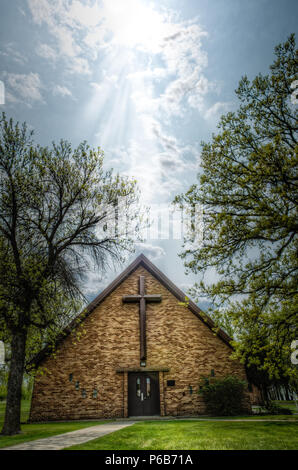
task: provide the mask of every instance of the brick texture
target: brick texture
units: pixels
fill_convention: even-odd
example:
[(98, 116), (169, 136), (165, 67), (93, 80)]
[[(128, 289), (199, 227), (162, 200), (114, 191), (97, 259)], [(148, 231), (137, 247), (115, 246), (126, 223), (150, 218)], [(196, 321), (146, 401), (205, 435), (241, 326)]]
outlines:
[[(168, 372), (160, 370), (159, 374), (161, 415), (172, 415), (176, 416), (204, 414), (205, 410), (201, 396), (197, 392), (201, 375), (209, 375), (213, 368), (216, 376), (231, 374), (246, 380), (245, 368), (237, 361), (231, 359), (231, 349), (185, 306), (179, 305), (178, 299), (141, 265), (126, 279), (84, 320), (78, 331), (84, 330), (79, 341), (73, 333), (65, 339), (53, 357), (45, 358), (40, 367), (44, 375), (37, 375), (34, 386), (30, 417), (30, 421), (72, 419), (128, 417), (128, 373), (118, 371), (127, 368), (140, 368), (139, 317), (139, 308), (137, 304), (122, 304), (122, 295), (138, 294), (138, 281), (140, 275), (145, 275), (146, 294), (162, 294), (162, 302), (158, 304), (148, 304), (146, 308), (147, 314), (147, 360), (146, 369), (168, 369)], [(169, 388), (166, 382), (171, 379), (175, 381), (175, 386)]]

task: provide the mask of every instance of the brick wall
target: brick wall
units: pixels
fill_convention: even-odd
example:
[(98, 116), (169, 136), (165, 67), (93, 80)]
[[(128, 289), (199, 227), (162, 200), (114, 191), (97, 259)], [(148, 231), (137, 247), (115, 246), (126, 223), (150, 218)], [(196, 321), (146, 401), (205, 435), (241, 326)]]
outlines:
[[(46, 358), (41, 365), (44, 374), (35, 379), (30, 417), (30, 421), (70, 419), (123, 417), (127, 416), (127, 372), (116, 372), (122, 368), (140, 368), (139, 319), (139, 304), (122, 304), (122, 295), (138, 294), (138, 280), (140, 275), (145, 275), (146, 294), (162, 294), (162, 302), (158, 304), (147, 304), (147, 362), (146, 368), (169, 369), (169, 372), (159, 371), (161, 415), (192, 415), (204, 413), (204, 405), (200, 396), (197, 392), (200, 375), (209, 375), (212, 368), (217, 376), (231, 374), (246, 378), (243, 366), (230, 358), (231, 349), (188, 309), (178, 304), (178, 299), (141, 266), (125, 280), (83, 321), (82, 328), (86, 331), (78, 341), (73, 334), (67, 337), (56, 352), (55, 357)], [(175, 380), (175, 387), (168, 387), (166, 382), (170, 379)], [(80, 383), (77, 391), (76, 382)]]

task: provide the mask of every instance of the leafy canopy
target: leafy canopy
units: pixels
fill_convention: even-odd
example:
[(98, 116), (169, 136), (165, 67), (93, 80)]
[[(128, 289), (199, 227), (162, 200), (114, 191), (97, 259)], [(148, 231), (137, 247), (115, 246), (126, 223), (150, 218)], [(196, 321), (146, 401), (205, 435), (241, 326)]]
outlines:
[[(297, 168), (297, 105), (291, 97), (293, 93), (292, 85), (298, 78), (298, 56), (295, 44), (295, 38), (292, 34), (286, 42), (275, 48), (275, 60), (268, 75), (259, 75), (251, 82), (245, 75), (241, 80), (236, 93), (240, 103), (238, 110), (222, 116), (218, 126), (219, 131), (209, 143), (202, 143), (201, 168), (198, 184), (194, 184), (186, 193), (176, 197), (176, 203), (189, 205), (193, 211), (197, 207), (203, 208), (204, 226), (203, 242), (199, 243), (194, 235), (185, 238), (184, 251), (179, 255), (184, 259), (188, 272), (200, 273), (203, 280), (195, 285), (192, 293), (211, 298), (215, 308), (213, 315), (221, 325), (234, 334), (237, 353), (245, 362), (263, 368), (273, 377), (297, 377), (297, 370), (290, 362), (290, 345), (292, 340), (297, 339), (297, 254), (298, 250), (297, 233), (297, 211), (298, 191)], [(203, 276), (208, 273), (209, 283)]]
[[(82, 307), (84, 299), (81, 288), (89, 268), (95, 265), (102, 274), (111, 263), (121, 262), (126, 251), (133, 249), (134, 241), (138, 238), (141, 215), (138, 205), (138, 191), (135, 180), (113, 174), (112, 170), (104, 170), (104, 155), (101, 149), (91, 149), (85, 141), (73, 150), (69, 142), (63, 140), (47, 149), (34, 144), (32, 133), (28, 131), (26, 124), (15, 124), (3, 114), (0, 120), (0, 339), (8, 341), (18, 331), (27, 331), (27, 352), (31, 356), (46, 342), (50, 341)], [(116, 224), (121, 201), (121, 217), (127, 216), (125, 225)]]

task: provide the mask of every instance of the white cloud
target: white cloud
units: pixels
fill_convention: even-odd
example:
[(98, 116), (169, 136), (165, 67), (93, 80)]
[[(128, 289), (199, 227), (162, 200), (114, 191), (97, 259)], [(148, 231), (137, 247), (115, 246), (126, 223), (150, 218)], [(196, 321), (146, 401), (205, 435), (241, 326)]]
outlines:
[[(212, 87), (204, 74), (208, 61), (202, 42), (207, 33), (200, 27), (197, 17), (185, 22), (170, 9), (142, 0), (89, 0), (85, 2), (77, 0), (27, 0), (35, 24), (46, 26), (52, 37), (51, 47), (41, 43), (36, 52), (53, 61), (55, 56), (65, 61), (64, 73), (90, 75), (90, 102), (85, 104), (82, 114), (82, 122), (99, 122), (104, 112), (103, 124), (94, 133), (107, 153), (113, 146), (112, 161), (123, 167), (125, 172), (139, 180), (145, 200), (164, 198), (168, 200), (175, 191), (183, 186), (183, 173), (194, 169), (199, 152), (170, 131), (172, 118), (183, 118), (189, 108), (205, 113), (205, 97)], [(121, 150), (125, 139), (126, 151)]]
[(159, 67), (155, 67), (153, 68), (148, 68), (143, 70), (139, 70), (135, 72), (129, 73), (127, 76), (128, 79), (133, 80), (141, 80), (146, 79), (153, 80), (151, 79), (157, 80), (166, 77), (168, 73), (166, 69), (167, 68)]
[(48, 60), (55, 61), (57, 58), (57, 52), (50, 46), (46, 44), (39, 44), (36, 49), (36, 53), (41, 57)]
[[(83, 288), (84, 294), (91, 299), (91, 298), (96, 296), (114, 280), (116, 276), (120, 274), (123, 270), (128, 261), (127, 259), (125, 265), (115, 265), (114, 268), (111, 264), (109, 271), (103, 274), (98, 271), (98, 269), (90, 270), (88, 272), (87, 278)], [(132, 257), (134, 260), (138, 254), (143, 253), (147, 257), (153, 262), (165, 256), (166, 254), (165, 250), (162, 247), (148, 243), (138, 243), (135, 247), (135, 252)]]
[(165, 251), (161, 246), (155, 245), (148, 243), (141, 243), (136, 245), (136, 250), (137, 254), (142, 253), (152, 261), (155, 261), (161, 258), (166, 255)]
[(22, 102), (31, 108), (32, 102), (39, 102), (44, 103), (44, 100), (42, 96), (41, 91), (43, 89), (43, 85), (40, 79), (39, 74), (31, 72), (28, 74), (22, 74), (3, 72), (4, 82), (10, 93), (11, 97), (10, 101), (17, 102)]
[[(134, 178), (137, 180), (142, 193), (142, 200), (143, 204), (159, 203), (162, 201), (171, 201), (176, 193), (183, 189), (184, 181), (184, 172), (197, 171), (196, 164), (196, 160), (198, 156), (196, 149), (189, 146), (183, 146), (177, 141), (172, 141), (170, 136), (162, 135), (153, 139), (148, 137), (143, 140), (136, 138), (130, 141), (128, 146), (120, 148), (105, 148), (106, 160), (107, 165), (120, 168), (122, 173)], [(166, 151), (164, 145), (172, 145), (173, 149)], [(165, 144), (161, 143), (164, 138)]]
[(113, 36), (111, 40), (114, 45), (118, 45), (130, 48), (135, 48), (144, 52), (156, 53), (160, 52), (160, 44), (165, 32), (170, 32), (171, 28), (170, 24), (165, 21), (165, 15), (157, 11), (152, 5), (140, 0), (112, 0), (103, 0), (102, 4), (103, 6), (102, 14), (103, 18), (103, 24), (107, 32), (112, 32)]
[(179, 286), (180, 289), (185, 293), (187, 293), (193, 286), (193, 284), (189, 283), (181, 283)]
[(71, 3), (69, 10), (68, 8), (69, 14), (70, 24), (73, 25), (72, 21), (80, 27), (85, 27), (91, 29), (98, 25), (101, 20), (102, 16), (102, 11), (100, 6), (98, 2), (94, 2), (93, 5), (90, 5), (90, 2), (83, 2), (76, 0)]
[(88, 60), (84, 58), (79, 57), (75, 57), (72, 61), (70, 61), (67, 67), (67, 70), (71, 73), (76, 73), (80, 75), (90, 75), (91, 71)]
[[(208, 63), (206, 54), (202, 48), (202, 39), (206, 35), (197, 24), (188, 23), (167, 23), (168, 19), (164, 19), (164, 36), (166, 31), (172, 29), (173, 35), (163, 37), (160, 42), (160, 48), (157, 56), (162, 60), (162, 66), (151, 66), (137, 70), (132, 73), (128, 74), (127, 78), (132, 81), (134, 88), (132, 99), (137, 102), (137, 105), (140, 109), (140, 102), (145, 104), (146, 108), (151, 108), (165, 114), (170, 118), (174, 115), (178, 116), (182, 116), (185, 105), (189, 105), (194, 108), (201, 110), (204, 94), (205, 96), (212, 86), (202, 72)], [(154, 90), (155, 84), (160, 82), (166, 79), (164, 89), (158, 96), (154, 96)]]
[[(180, 173), (186, 170), (196, 170), (196, 163), (193, 162), (198, 159), (198, 154), (195, 148), (187, 145), (183, 145), (176, 137), (166, 134), (162, 129), (159, 122), (154, 122), (152, 125), (152, 131), (156, 138), (157, 142), (161, 149), (161, 152), (156, 155), (156, 157), (162, 170), (164, 175), (168, 174), (168, 172), (172, 171), (176, 174)], [(191, 160), (186, 160), (185, 157), (187, 155), (191, 156)]]
[(49, 2), (46, 0), (28, 0), (28, 4), (34, 21), (35, 22), (40, 25), (45, 21), (48, 22), (50, 21), (50, 18), (54, 12), (53, 6), (51, 7)]
[(130, 96), (136, 111), (142, 120), (148, 119), (148, 115), (150, 120), (152, 115), (157, 115), (159, 108), (159, 99), (153, 97), (153, 89), (150, 90), (149, 85), (146, 90), (142, 86), (136, 87), (135, 91), (132, 92)]
[(220, 115), (225, 113), (231, 108), (232, 104), (233, 103), (227, 102), (215, 102), (210, 108), (205, 111), (204, 115), (205, 119), (218, 119), (218, 118)]
[(119, 75), (115, 74), (108, 75), (104, 70), (103, 74), (103, 78), (101, 81), (97, 82), (90, 82), (91, 87), (97, 92), (104, 93), (102, 92), (106, 92), (109, 90), (111, 86), (118, 87)]
[[(67, 70), (72, 73), (83, 74), (91, 74), (90, 63), (96, 59), (99, 51), (116, 52), (116, 60), (125, 55), (128, 64), (130, 51), (132, 60), (136, 61), (138, 50), (148, 55), (150, 62), (149, 66), (135, 69), (126, 75), (135, 85), (136, 80), (143, 82), (150, 88), (150, 80), (152, 85), (159, 80), (169, 78), (164, 91), (156, 98), (152, 93), (147, 95), (141, 83), (134, 89), (133, 98), (144, 103), (146, 108), (150, 108), (150, 101), (153, 101), (152, 106), (172, 116), (181, 114), (184, 97), (191, 107), (201, 106), (201, 98), (208, 90), (208, 82), (201, 72), (207, 64), (207, 57), (202, 48), (202, 39), (207, 33), (201, 29), (196, 18), (191, 21), (183, 22), (175, 21), (174, 13), (166, 9), (162, 10), (142, 0), (102, 0), (101, 4), (97, 0), (85, 2), (75, 0), (67, 2), (62, 0), (27, 0), (34, 22), (40, 25), (46, 24), (56, 43), (56, 49), (45, 44), (38, 46), (37, 53), (45, 58), (54, 59), (55, 55), (64, 58), (67, 63)], [(158, 66), (151, 65), (155, 57), (163, 62)], [(140, 87), (143, 95), (142, 101), (139, 94)]]
[(6, 90), (5, 91), (5, 100), (7, 103), (11, 103), (14, 104), (19, 102), (19, 101), (13, 94)]
[[(67, 70), (71, 73), (90, 74), (90, 69), (88, 60), (84, 55), (89, 51), (81, 46), (80, 33), (86, 33), (86, 29), (91, 27), (98, 22), (98, 15), (94, 15), (94, 10), (87, 5), (77, 1), (69, 2), (58, 0), (48, 1), (50, 0), (28, 0), (28, 5), (35, 23), (39, 25), (45, 24), (57, 43), (55, 48), (43, 44), (38, 47), (36, 52), (40, 55), (46, 58), (53, 59), (60, 57), (64, 59), (67, 63)], [(95, 10), (98, 12), (98, 5)]]
[(17, 50), (16, 45), (15, 43), (11, 42), (4, 45), (3, 50), (0, 51), (0, 55), (4, 56), (9, 58), (21, 65), (23, 65), (28, 61), (27, 57), (23, 55), (20, 51)]
[(184, 23), (177, 25), (177, 32), (169, 38), (165, 38), (163, 49), (163, 57), (167, 67), (168, 74), (173, 76), (160, 98), (160, 106), (169, 115), (177, 115), (181, 114), (181, 106), (186, 98), (191, 107), (195, 101), (200, 101), (202, 97), (208, 91), (208, 81), (204, 76), (202, 71), (207, 65), (207, 59), (206, 54), (202, 49), (201, 38), (206, 35), (201, 30), (198, 25), (194, 24), (187, 26)]
[(56, 96), (61, 96), (63, 97), (68, 96), (72, 96), (72, 94), (70, 90), (66, 87), (65, 86), (55, 85), (53, 89), (53, 95)]

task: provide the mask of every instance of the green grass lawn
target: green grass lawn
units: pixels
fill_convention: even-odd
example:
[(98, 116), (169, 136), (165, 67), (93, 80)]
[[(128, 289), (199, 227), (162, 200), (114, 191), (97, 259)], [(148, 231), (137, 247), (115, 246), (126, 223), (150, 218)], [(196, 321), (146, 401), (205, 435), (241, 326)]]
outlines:
[(73, 450), (298, 450), (298, 422), (253, 422), (249, 420), (242, 422), (198, 421), (190, 421), (156, 421), (140, 422), (129, 427), (84, 444), (67, 448)]
[(211, 420), (224, 420), (222, 421), (229, 420), (249, 420), (247, 421), (253, 420), (251, 421), (258, 420), (264, 420), (281, 421), (279, 420), (288, 421), (297, 421), (298, 423), (298, 415), (252, 415), (254, 416), (248, 415), (250, 416), (231, 416), (209, 417), (203, 417), (200, 419)]
[[(143, 449), (156, 450), (184, 449), (188, 450), (199, 449), (298, 449), (298, 415), (276, 415), (272, 416), (226, 417), (217, 418), (221, 421), (198, 421), (194, 420), (162, 421), (156, 421), (140, 422), (130, 427), (74, 448), (74, 449), (133, 450)], [(51, 436), (107, 422), (108, 421), (89, 421), (57, 422), (25, 424), (29, 417), (30, 401), (22, 401), (21, 412), (22, 432), (15, 436), (0, 436), (0, 448), (7, 446)], [(0, 429), (4, 420), (5, 402), (0, 402)], [(252, 423), (262, 419), (282, 420), (283, 422), (266, 422)], [(236, 420), (245, 418), (245, 422), (228, 422), (224, 419)]]
[[(36, 423), (32, 424), (22, 424), (21, 428), (22, 432), (20, 434), (12, 436), (0, 436), (0, 448), (42, 438), (48, 437), (59, 434), (72, 431), (83, 428), (105, 423), (108, 421), (84, 421), (62, 422)], [(22, 400), (21, 417), (21, 421), (22, 423), (26, 422), (29, 416), (30, 406), (30, 401), (26, 401)], [(2, 428), (5, 411), (5, 402), (0, 402), (0, 428)]]
[(293, 401), (274, 401), (274, 403), (281, 407), (290, 409), (293, 413), (298, 413), (298, 407), (297, 407), (295, 402)]
[(77, 422), (68, 422), (44, 423), (28, 424), (22, 425), (22, 431), (20, 434), (12, 436), (0, 436), (0, 448), (25, 442), (48, 437), (72, 431), (79, 429), (97, 425), (99, 424), (103, 424), (103, 421), (81, 421)]
[[(286, 408), (292, 411), (292, 413), (297, 414), (298, 412), (298, 407), (294, 401), (276, 401), (278, 400), (272, 402), (281, 408)], [(260, 406), (254, 406), (253, 408), (255, 413), (257, 409), (258, 409), (264, 412), (266, 412), (266, 410), (264, 407)]]
[[(21, 423), (25, 423), (28, 419), (29, 418), (30, 406), (31, 401), (29, 400), (22, 400), (21, 409)], [(6, 402), (2, 401), (0, 401), (0, 425), (1, 427), (4, 421), (5, 411)]]

